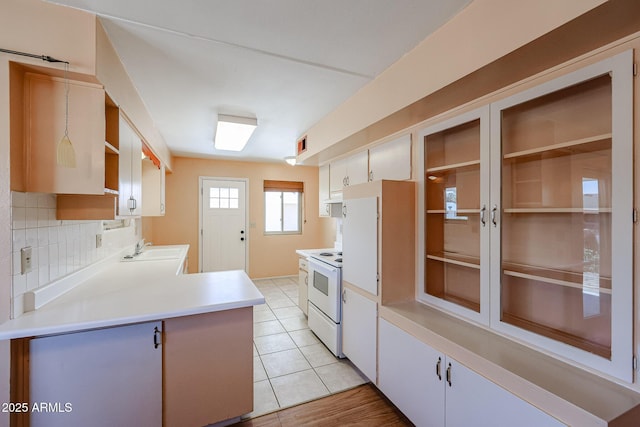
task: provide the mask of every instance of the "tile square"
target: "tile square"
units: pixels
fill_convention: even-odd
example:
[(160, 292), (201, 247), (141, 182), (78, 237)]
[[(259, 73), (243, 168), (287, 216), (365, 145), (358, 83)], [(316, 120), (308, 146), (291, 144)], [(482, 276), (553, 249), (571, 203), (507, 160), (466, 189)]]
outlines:
[(302, 347), (320, 343), (319, 339), (315, 335), (310, 329), (302, 329), (298, 330), (289, 332), (290, 336), (298, 347)]
[(267, 354), (286, 350), (295, 349), (296, 345), (286, 332), (280, 334), (270, 335), (259, 337), (254, 338), (254, 342), (257, 350), (260, 355), (264, 355)]
[(265, 309), (267, 310), (262, 310), (254, 313), (253, 319), (254, 323), (269, 321), (276, 320), (276, 316), (274, 314), (270, 309)]
[(254, 382), (262, 381), (267, 379), (267, 375), (260, 357), (255, 355), (254, 360)]
[(286, 331), (295, 331), (309, 328), (307, 320), (304, 316), (299, 317), (295, 317), (280, 319), (280, 322)]
[(311, 365), (307, 361), (301, 352), (297, 349), (288, 350), (269, 354), (261, 356), (262, 362), (267, 375), (269, 378), (273, 378), (305, 370), (311, 369)]
[(330, 393), (313, 369), (299, 372), (271, 379), (271, 383), (276, 396), (281, 407), (287, 407), (319, 398), (327, 395)]
[(317, 374), (329, 390), (333, 393), (346, 390), (357, 386), (369, 382), (350, 362), (344, 360), (337, 363), (322, 366), (315, 368)]
[(270, 321), (254, 323), (254, 338), (264, 336), (277, 334), (286, 332), (285, 330), (278, 320), (272, 320)]
[(270, 311), (270, 310), (269, 306), (265, 303), (263, 304), (261, 304), (253, 306), (253, 309), (254, 313), (261, 311)]
[(265, 381), (254, 382), (254, 411), (246, 415), (242, 418), (251, 418), (266, 414), (280, 408), (269, 380), (263, 380)]
[(272, 311), (278, 319), (282, 319), (296, 317), (300, 317), (304, 318), (304, 313), (296, 306), (291, 307), (275, 308)]
[(294, 307), (296, 306), (291, 299), (282, 294), (282, 297), (272, 297), (266, 296), (265, 299), (270, 308), (272, 309), (288, 307)]
[(300, 347), (300, 350), (313, 368), (339, 362), (339, 360), (328, 350), (324, 344), (319, 343), (311, 345), (308, 346)]

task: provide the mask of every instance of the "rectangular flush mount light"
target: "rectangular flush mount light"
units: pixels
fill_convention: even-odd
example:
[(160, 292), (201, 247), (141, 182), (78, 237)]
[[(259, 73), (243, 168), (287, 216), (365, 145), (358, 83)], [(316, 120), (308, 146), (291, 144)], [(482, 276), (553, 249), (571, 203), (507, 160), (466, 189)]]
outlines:
[(257, 119), (253, 118), (225, 115), (219, 114), (214, 144), (215, 148), (220, 150), (239, 151), (243, 149), (257, 126)]

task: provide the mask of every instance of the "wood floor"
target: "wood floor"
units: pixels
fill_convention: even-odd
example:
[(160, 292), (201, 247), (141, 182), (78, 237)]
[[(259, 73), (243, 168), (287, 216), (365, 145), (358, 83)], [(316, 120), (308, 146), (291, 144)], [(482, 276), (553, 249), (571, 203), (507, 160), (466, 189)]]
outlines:
[(353, 389), (304, 404), (299, 405), (235, 424), (236, 427), (264, 427), (319, 426), (328, 427), (335, 426), (345, 426), (390, 427), (413, 426), (413, 424), (378, 391), (376, 387), (370, 384), (366, 384)]

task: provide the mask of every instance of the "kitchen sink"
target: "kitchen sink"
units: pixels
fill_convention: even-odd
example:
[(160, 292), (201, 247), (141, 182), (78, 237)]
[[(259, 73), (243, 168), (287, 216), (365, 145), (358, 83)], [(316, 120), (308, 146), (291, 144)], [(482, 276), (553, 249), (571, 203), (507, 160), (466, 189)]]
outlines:
[(174, 247), (159, 247), (155, 248), (151, 247), (147, 247), (143, 252), (138, 255), (134, 256), (129, 255), (123, 258), (122, 261), (145, 261), (160, 260), (177, 259), (181, 257), (184, 252), (184, 248)]

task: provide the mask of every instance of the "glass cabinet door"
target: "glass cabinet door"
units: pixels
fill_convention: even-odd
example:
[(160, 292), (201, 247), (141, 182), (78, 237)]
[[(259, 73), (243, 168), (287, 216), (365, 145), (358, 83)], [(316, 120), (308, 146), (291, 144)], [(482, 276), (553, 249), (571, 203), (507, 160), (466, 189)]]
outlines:
[(482, 244), (488, 237), (483, 229), (487, 229), (488, 211), (482, 200), (488, 200), (483, 175), (488, 157), (487, 127), (485, 122), (488, 117), (488, 109), (478, 110), (427, 129), (422, 133), (424, 148), (425, 235), (424, 286), (420, 293), (427, 300), (463, 314), (488, 322), (488, 299), (485, 288), (489, 287), (482, 275), (484, 269), (481, 262)]
[(499, 299), (497, 317), (500, 322), (562, 345), (579, 349), (604, 361), (612, 361), (615, 346), (632, 337), (616, 339), (615, 334), (625, 332), (614, 328), (614, 320), (632, 307), (623, 298), (631, 299), (631, 261), (625, 251), (633, 249), (626, 236), (631, 236), (632, 171), (630, 131), (622, 128), (623, 120), (618, 116), (629, 114), (619, 107), (619, 83), (614, 72), (615, 62), (605, 61), (506, 100), (494, 114), (492, 125), (495, 138), (499, 140), (498, 158), (494, 153), (493, 173), (501, 173), (499, 195), (500, 217)]

